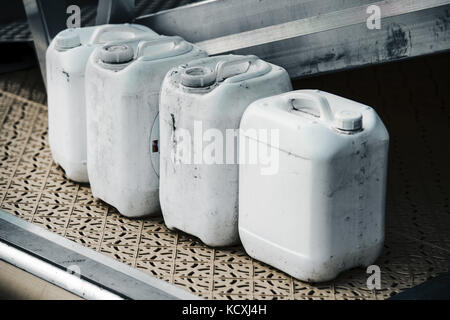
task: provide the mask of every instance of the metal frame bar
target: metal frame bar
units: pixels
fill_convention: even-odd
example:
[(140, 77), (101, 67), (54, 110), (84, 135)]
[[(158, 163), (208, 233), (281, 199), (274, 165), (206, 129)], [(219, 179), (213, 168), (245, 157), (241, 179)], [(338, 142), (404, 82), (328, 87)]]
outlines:
[[(388, 0), (384, 1), (362, 0), (281, 0), (277, 1), (265, 0), (212, 0), (136, 18), (135, 22), (149, 26), (157, 32), (170, 35), (177, 34), (197, 44), (211, 54), (235, 53), (240, 54), (253, 54), (287, 69), (292, 78), (385, 62), (450, 50), (450, 33), (445, 26), (450, 22), (450, 0)], [(381, 29), (369, 30), (366, 25), (366, 20), (370, 16), (366, 11), (367, 7), (372, 4), (379, 6), (382, 14)]]
[[(450, 50), (450, 33), (447, 26), (450, 20), (450, 0), (386, 0), (382, 1), (366, 0), (245, 0), (209, 0), (136, 18), (134, 22), (146, 25), (161, 34), (182, 36), (187, 40), (197, 44), (211, 55), (228, 53), (245, 54), (253, 54), (285, 68), (293, 78), (413, 57)], [(23, 0), (26, 10), (44, 80), (45, 80), (45, 52), (52, 37), (64, 27), (62, 21), (65, 17), (64, 1), (38, 0)], [(134, 9), (134, 0), (99, 0), (96, 23), (119, 23), (132, 20)], [(366, 20), (369, 16), (366, 10), (369, 5), (378, 5), (382, 15), (381, 30), (369, 30), (366, 25)]]
[[(211, 54), (218, 54), (222, 53), (270, 43), (341, 28), (353, 25), (366, 23), (368, 16), (367, 11), (367, 4), (362, 6), (353, 7), (342, 10), (334, 11), (324, 14), (257, 29), (238, 33), (209, 40), (199, 42), (196, 44)], [(422, 0), (396, 0), (395, 2), (389, 0), (376, 2), (372, 4), (378, 6), (383, 13), (383, 18), (393, 17), (450, 4), (448, 0), (439, 0), (426, 2)]]
[[(90, 295), (82, 295), (83, 297), (116, 296), (125, 299), (150, 299), (154, 300), (167, 299), (192, 299), (196, 300), (201, 298), (173, 285), (142, 272), (130, 266), (126, 265), (95, 251), (85, 247), (0, 210), (0, 243), (5, 243), (0, 248), (0, 259), (10, 263), (16, 261), (16, 266), (37, 276), (45, 279), (78, 295), (82, 292), (95, 292)], [(27, 261), (33, 258), (43, 262), (43, 267), (38, 268), (34, 265), (27, 264), (17, 265), (18, 261), (26, 261), (11, 257), (10, 248), (14, 248), (30, 256)], [(55, 270), (68, 271), (75, 264), (80, 271), (80, 278), (85, 284), (74, 282), (73, 277), (54, 277), (51, 272)], [(108, 292), (101, 293), (102, 289)], [(49, 268), (44, 268), (46, 263)], [(93, 290), (96, 286), (99, 290)]]
[(129, 22), (134, 19), (135, 0), (99, 0), (97, 12), (96, 20), (95, 24), (98, 25), (112, 23), (122, 23)]
[(76, 275), (66, 271), (14, 247), (0, 241), (0, 247), (1, 259), (14, 266), (30, 273), (45, 281), (49, 282), (78, 296), (90, 300), (122, 300), (123, 298), (111, 292), (89, 282)]
[(45, 54), (51, 40), (57, 33), (65, 28), (66, 18), (66, 9), (64, 5), (64, 1), (27, 0), (23, 0), (29, 27), (31, 31), (37, 56), (44, 82), (46, 85)]

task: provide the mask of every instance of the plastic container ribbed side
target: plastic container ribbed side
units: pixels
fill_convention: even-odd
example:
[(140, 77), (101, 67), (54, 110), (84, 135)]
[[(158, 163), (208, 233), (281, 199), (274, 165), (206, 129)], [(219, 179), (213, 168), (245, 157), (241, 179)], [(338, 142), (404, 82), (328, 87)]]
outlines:
[(96, 47), (109, 41), (124, 40), (140, 37), (153, 38), (159, 36), (147, 27), (133, 24), (122, 24), (118, 25), (107, 25), (63, 30), (54, 38), (46, 52), (47, 83), (49, 134), (49, 143), (53, 159), (65, 170), (67, 176), (71, 179), (78, 182), (88, 182), (86, 158), (86, 122), (85, 99), (85, 69), (89, 56)]
[(205, 243), (212, 246), (224, 246), (238, 243), (238, 169), (237, 154), (238, 146), (237, 131), (243, 113), (250, 103), (260, 98), (277, 94), (291, 90), (291, 83), (287, 72), (282, 68), (268, 63), (254, 56), (245, 56), (227, 55), (198, 60), (171, 70), (166, 77), (162, 86), (160, 105), (161, 151), (160, 177), (161, 181), (160, 198), (162, 211), (166, 225), (172, 229), (178, 229), (198, 237)]
[(137, 41), (110, 43), (97, 49), (90, 58), (86, 70), (87, 124), (87, 134), (88, 174), (93, 195), (114, 206), (123, 216), (136, 217), (160, 214), (159, 195), (159, 102), (159, 93), (165, 74), (173, 67), (207, 55), (204, 51), (178, 37), (161, 37), (150, 41)]
[[(386, 183), (389, 135), (381, 120), (373, 109), (365, 105), (328, 93), (316, 90), (300, 90), (256, 101), (250, 105), (244, 114), (240, 125), (241, 131), (240, 139), (245, 148), (269, 148), (268, 152), (275, 163), (269, 168), (263, 165), (241, 164), (239, 180), (239, 235), (246, 251), (252, 257), (275, 267), (303, 281), (316, 282), (331, 280), (341, 272), (354, 267), (371, 265), (381, 252), (384, 240)], [(263, 140), (250, 134), (251, 130), (262, 129), (277, 133), (278, 139)]]

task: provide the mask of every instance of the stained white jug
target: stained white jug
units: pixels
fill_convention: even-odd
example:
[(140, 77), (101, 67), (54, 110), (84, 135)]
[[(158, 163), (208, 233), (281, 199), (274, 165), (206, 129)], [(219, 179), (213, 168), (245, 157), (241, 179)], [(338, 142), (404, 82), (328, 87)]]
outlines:
[[(316, 90), (299, 90), (259, 100), (251, 104), (244, 114), (240, 126), (240, 137), (246, 151), (251, 147), (266, 148), (279, 159), (277, 168), (264, 175), (264, 166), (247, 162), (240, 165), (239, 196), (239, 235), (246, 251), (252, 257), (275, 267), (298, 279), (310, 282), (317, 282), (331, 280), (344, 270), (359, 266), (368, 266), (374, 262), (382, 250), (384, 238), (386, 181), (389, 135), (381, 120), (371, 107), (328, 93)], [(279, 140), (259, 139), (252, 130), (278, 131)]]
[(122, 24), (118, 25), (107, 25), (63, 30), (52, 41), (46, 53), (49, 135), (49, 144), (54, 161), (64, 169), (68, 178), (78, 182), (88, 182), (86, 159), (86, 121), (84, 80), (86, 64), (91, 53), (96, 47), (109, 41), (129, 39), (140, 37), (152, 39), (158, 36), (155, 32), (144, 26), (133, 24)]
[(198, 237), (205, 243), (212, 246), (224, 246), (238, 243), (237, 217), (238, 213), (238, 175), (237, 152), (237, 131), (243, 112), (251, 102), (260, 98), (291, 90), (291, 83), (287, 72), (282, 68), (266, 62), (254, 56), (244, 56), (228, 55), (201, 59), (171, 70), (166, 77), (161, 90), (160, 107), (160, 119), (161, 135), (160, 194), (161, 208), (166, 225), (171, 229), (178, 229)]
[(111, 43), (97, 49), (90, 58), (86, 70), (88, 165), (89, 178), (93, 195), (116, 207), (122, 215), (130, 217), (160, 214), (159, 197), (159, 117), (159, 94), (162, 81), (168, 70), (178, 65), (208, 55), (203, 51), (179, 37), (162, 37), (151, 41), (133, 41), (126, 43)]

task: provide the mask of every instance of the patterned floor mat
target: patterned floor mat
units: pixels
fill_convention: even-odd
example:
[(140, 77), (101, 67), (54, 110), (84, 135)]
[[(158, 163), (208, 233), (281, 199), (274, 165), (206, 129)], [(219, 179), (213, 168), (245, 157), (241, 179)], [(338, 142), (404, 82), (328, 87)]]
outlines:
[(450, 186), (450, 159), (446, 137), (450, 137), (450, 122), (449, 99), (446, 93), (449, 75), (443, 71), (448, 69), (448, 55), (368, 68), (294, 82), (295, 88), (317, 88), (343, 95), (373, 106), (382, 117), (388, 128), (391, 138), (388, 190), (386, 244), (382, 255), (376, 263), (381, 268), (381, 290), (369, 290), (366, 283), (368, 276), (365, 269), (357, 268), (343, 273), (334, 281), (313, 285), (296, 280), (283, 273), (250, 258), (240, 246), (228, 248), (214, 249), (207, 247), (194, 237), (167, 229), (161, 218), (134, 220), (121, 217), (115, 209), (93, 198), (89, 186), (70, 182), (59, 167), (53, 163), (47, 141), (47, 108), (45, 104), (45, 92), (36, 70), (23, 71), (0, 77), (0, 208), (33, 223), (206, 298), (215, 299), (385, 299), (449, 269), (450, 249), (450, 210), (449, 206)]

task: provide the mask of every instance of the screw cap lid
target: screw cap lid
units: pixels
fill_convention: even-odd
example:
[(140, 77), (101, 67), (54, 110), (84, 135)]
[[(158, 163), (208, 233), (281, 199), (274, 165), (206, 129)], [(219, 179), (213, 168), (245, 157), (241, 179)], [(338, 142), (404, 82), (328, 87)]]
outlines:
[(362, 116), (360, 112), (349, 110), (342, 110), (334, 114), (334, 127), (340, 130), (347, 131), (356, 131), (361, 129), (362, 127)]
[(100, 49), (100, 53), (99, 53), (101, 61), (108, 64), (120, 64), (128, 62), (132, 60), (134, 56), (133, 49), (129, 45), (123, 44), (110, 44), (104, 46)]
[(55, 39), (55, 45), (58, 50), (65, 50), (80, 46), (81, 44), (80, 37), (78, 33), (75, 29), (71, 28), (66, 30), (65, 30), (57, 35)]
[(216, 75), (214, 71), (209, 68), (201, 66), (191, 67), (186, 69), (182, 71), (181, 78), (181, 83), (185, 86), (189, 87), (198, 88), (207, 87), (213, 84), (216, 80)]

